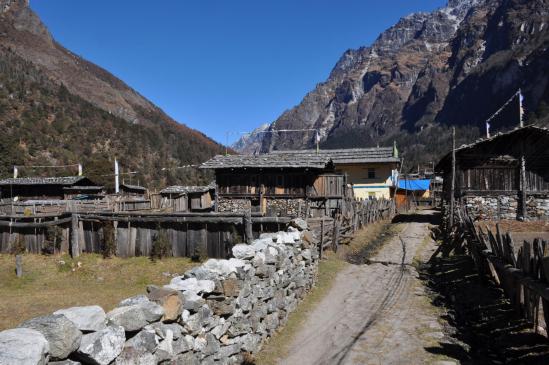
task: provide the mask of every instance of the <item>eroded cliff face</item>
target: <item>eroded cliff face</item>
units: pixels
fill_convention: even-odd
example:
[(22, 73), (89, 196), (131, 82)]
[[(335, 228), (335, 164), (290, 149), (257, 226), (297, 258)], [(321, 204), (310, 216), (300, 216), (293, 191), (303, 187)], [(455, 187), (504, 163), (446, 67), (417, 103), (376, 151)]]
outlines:
[[(291, 128), (315, 128), (320, 130), (323, 147), (351, 147), (387, 144), (394, 139), (402, 141), (413, 139), (415, 144), (424, 145), (432, 142), (432, 134), (447, 133), (447, 125), (479, 127), (493, 111), (520, 87), (524, 89), (531, 118), (535, 116), (539, 106), (549, 99), (547, 88), (548, 69), (547, 47), (549, 36), (547, 29), (549, 4), (544, 0), (451, 0), (447, 6), (431, 13), (417, 13), (406, 17), (380, 35), (371, 46), (345, 52), (332, 71), (328, 79), (306, 95), (300, 104), (282, 114), (269, 128), (273, 130)], [(264, 134), (261, 150), (310, 148), (314, 143), (314, 135), (310, 133), (286, 135)], [(504, 122), (495, 129), (507, 127)]]

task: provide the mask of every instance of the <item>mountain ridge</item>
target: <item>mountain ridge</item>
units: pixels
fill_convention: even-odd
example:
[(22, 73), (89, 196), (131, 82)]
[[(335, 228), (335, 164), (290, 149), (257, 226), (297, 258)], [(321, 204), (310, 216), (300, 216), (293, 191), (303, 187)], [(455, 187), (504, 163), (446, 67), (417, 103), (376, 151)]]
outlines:
[[(396, 24), (385, 31), (370, 45), (344, 52), (325, 81), (308, 93), (298, 105), (284, 112), (269, 128), (270, 133), (264, 133), (259, 151), (312, 148), (314, 136), (296, 134), (290, 138), (276, 133), (276, 129), (314, 128), (320, 130), (322, 148), (361, 147), (392, 144), (394, 140), (404, 147), (410, 161), (423, 162), (435, 160), (448, 147), (450, 127), (456, 126), (458, 130), (458, 142), (466, 142), (479, 136), (483, 121), (521, 87), (525, 92), (528, 121), (542, 120), (548, 112), (546, 106), (549, 101), (547, 47), (549, 43), (547, 0), (451, 0), (447, 6), (428, 13), (415, 13), (400, 19)], [(506, 119), (494, 126), (495, 130), (508, 128), (517, 121)], [(239, 151), (258, 152), (257, 145), (249, 149), (246, 145)], [(430, 146), (435, 141), (444, 146)]]

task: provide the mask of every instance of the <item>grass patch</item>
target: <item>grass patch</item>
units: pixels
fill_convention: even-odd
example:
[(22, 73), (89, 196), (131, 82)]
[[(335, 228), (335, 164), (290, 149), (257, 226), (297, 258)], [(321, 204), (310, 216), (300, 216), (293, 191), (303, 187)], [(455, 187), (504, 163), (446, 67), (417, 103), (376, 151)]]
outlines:
[(402, 230), (403, 224), (392, 224), (388, 221), (372, 224), (356, 233), (354, 238), (348, 246), (340, 246), (337, 254), (330, 251), (324, 252), (324, 258), (320, 261), (316, 285), (305, 297), (294, 312), (290, 313), (286, 325), (277, 331), (274, 336), (267, 340), (255, 359), (255, 364), (266, 365), (275, 365), (286, 356), (288, 352), (295, 335), (303, 325), (318, 303), (325, 297), (332, 287), (338, 273), (347, 266), (355, 262), (348, 258), (355, 257), (359, 253), (373, 255), (391, 238)]
[(358, 231), (351, 242), (347, 251), (345, 254), (345, 259), (351, 263), (356, 264), (364, 264), (373, 256), (378, 253), (381, 248), (391, 239), (402, 231), (404, 224), (392, 224), (387, 221), (382, 221), (371, 225), (366, 229)]
[(106, 259), (97, 254), (83, 254), (74, 261), (67, 255), (54, 255), (50, 256), (27, 254), (23, 256), (23, 278), (17, 278), (15, 274), (15, 259), (13, 255), (0, 255), (0, 309), (0, 330), (13, 327), (27, 319), (47, 314), (64, 307), (97, 304), (109, 311), (122, 299), (145, 292), (146, 284), (164, 285), (172, 278), (162, 273), (181, 274), (195, 265), (189, 258), (166, 258), (152, 262), (148, 257), (119, 258), (115, 257)]
[(290, 345), (293, 339), (293, 335), (297, 333), (300, 328), (306, 320), (309, 314), (328, 292), (332, 287), (336, 274), (345, 267), (348, 263), (340, 259), (332, 252), (326, 252), (325, 258), (319, 263), (318, 276), (315, 287), (307, 294), (302, 302), (300, 302), (296, 310), (289, 315), (287, 324), (265, 343), (262, 349), (255, 360), (256, 364), (274, 365), (287, 354)]

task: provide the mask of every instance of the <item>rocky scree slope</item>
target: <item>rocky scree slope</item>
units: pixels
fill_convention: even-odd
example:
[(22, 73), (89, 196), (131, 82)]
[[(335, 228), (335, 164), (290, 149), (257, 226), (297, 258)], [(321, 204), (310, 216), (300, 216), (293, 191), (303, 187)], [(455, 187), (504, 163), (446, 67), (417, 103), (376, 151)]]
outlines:
[[(391, 144), (394, 139), (404, 148), (408, 161), (430, 161), (439, 157), (449, 146), (449, 126), (457, 126), (459, 142), (469, 141), (479, 136), (479, 131), (484, 131), (484, 120), (520, 88), (524, 91), (528, 122), (549, 123), (549, 56), (549, 2), (545, 0), (450, 0), (447, 6), (431, 13), (418, 13), (407, 16), (381, 34), (371, 46), (346, 51), (337, 63), (327, 79), (304, 97), (300, 104), (285, 112), (269, 126), (270, 130), (293, 128), (316, 128), (320, 130), (323, 148), (360, 147)], [(236, 146), (243, 152), (312, 148), (315, 136), (311, 134), (294, 135), (261, 134), (255, 137), (262, 140), (260, 149), (257, 142)], [(491, 125), (493, 130), (506, 129), (518, 125), (516, 110), (511, 109)]]
[(83, 162), (85, 173), (95, 180), (109, 184), (102, 175), (112, 173), (112, 157), (117, 156), (121, 161), (123, 170), (137, 170), (142, 172), (134, 179), (160, 186), (167, 183), (204, 182), (210, 178), (195, 171), (186, 170), (177, 174), (162, 172), (161, 167), (201, 162), (223, 151), (222, 147), (201, 133), (176, 122), (153, 104), (107, 71), (77, 56), (56, 42), (38, 17), (28, 6), (28, 0), (0, 0), (0, 124), (4, 132), (0, 138), (0, 175), (7, 175), (13, 164), (59, 164)]

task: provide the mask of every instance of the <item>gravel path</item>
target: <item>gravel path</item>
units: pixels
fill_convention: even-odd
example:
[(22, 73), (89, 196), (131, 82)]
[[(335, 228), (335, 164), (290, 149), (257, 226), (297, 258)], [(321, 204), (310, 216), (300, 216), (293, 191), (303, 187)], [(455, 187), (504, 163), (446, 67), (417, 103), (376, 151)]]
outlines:
[[(339, 273), (331, 290), (309, 316), (302, 328), (296, 335), (290, 347), (289, 355), (280, 363), (289, 364), (432, 364), (441, 359), (426, 351), (426, 347), (436, 346), (443, 337), (442, 326), (438, 320), (440, 310), (432, 306), (416, 270), (412, 265), (414, 257), (425, 262), (434, 250), (432, 241), (424, 238), (428, 235), (428, 225), (425, 219), (418, 219), (422, 222), (402, 223), (405, 225), (399, 236), (392, 238), (371, 260), (371, 264), (351, 265)], [(433, 214), (426, 210), (423, 214)]]

